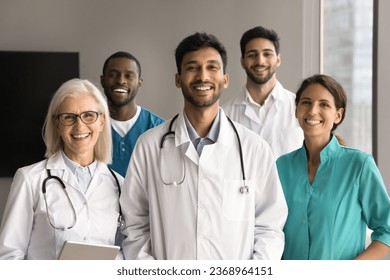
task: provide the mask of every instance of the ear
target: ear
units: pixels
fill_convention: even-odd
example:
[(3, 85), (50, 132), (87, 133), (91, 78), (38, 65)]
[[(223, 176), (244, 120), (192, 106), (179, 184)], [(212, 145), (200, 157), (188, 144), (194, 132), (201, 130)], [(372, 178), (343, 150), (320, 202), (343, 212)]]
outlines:
[(137, 86), (139, 88), (141, 88), (143, 83), (143, 79), (141, 77), (138, 81)]
[(344, 108), (341, 108), (337, 110), (336, 114), (337, 114), (336, 118), (334, 122), (335, 124), (339, 124), (341, 122), (344, 112)]
[(281, 56), (280, 52), (277, 56), (277, 63), (276, 64), (278, 68), (281, 64)]
[(102, 113), (99, 119), (100, 119), (100, 127), (99, 132), (102, 132), (104, 128), (104, 125), (106, 121), (106, 115), (103, 113)]
[(229, 75), (228, 74), (224, 74), (224, 87), (225, 89), (228, 88), (229, 82)]
[(175, 83), (177, 88), (181, 88), (181, 79), (179, 74), (177, 72), (175, 75)]
[(242, 69), (243, 68), (244, 69), (245, 68), (244, 65), (244, 61), (242, 57), (241, 57), (240, 61)]

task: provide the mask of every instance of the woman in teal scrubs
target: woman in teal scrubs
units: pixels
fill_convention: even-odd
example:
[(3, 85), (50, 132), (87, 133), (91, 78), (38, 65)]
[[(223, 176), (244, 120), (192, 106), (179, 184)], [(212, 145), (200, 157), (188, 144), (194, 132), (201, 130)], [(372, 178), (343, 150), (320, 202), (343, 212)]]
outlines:
[[(382, 178), (372, 156), (356, 149), (344, 146), (342, 139), (332, 133), (344, 119), (347, 101), (346, 95), (341, 85), (331, 77), (324, 75), (315, 75), (303, 81), (296, 95), (296, 116), (304, 132), (304, 143), (301, 148), (288, 154), (281, 156), (277, 161), (278, 171), (289, 209), (288, 217), (284, 228), (285, 236), (285, 247), (283, 259), (306, 259), (340, 260), (357, 259), (383, 259), (390, 251), (390, 199)], [(373, 231), (371, 235), (371, 244), (365, 249), (366, 227)]]

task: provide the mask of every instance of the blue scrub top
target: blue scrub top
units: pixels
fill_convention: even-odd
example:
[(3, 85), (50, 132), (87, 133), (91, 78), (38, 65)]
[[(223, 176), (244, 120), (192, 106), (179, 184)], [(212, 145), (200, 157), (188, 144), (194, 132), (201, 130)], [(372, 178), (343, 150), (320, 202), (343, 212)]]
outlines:
[(320, 153), (321, 161), (312, 184), (308, 181), (307, 156), (305, 146), (288, 154), (281, 156), (277, 161), (278, 172), (289, 209), (288, 217), (284, 228), (285, 236), (285, 247), (283, 259), (301, 259), (346, 260), (356, 258), (365, 248), (366, 226), (373, 230), (371, 238), (386, 244), (390, 247), (390, 199), (379, 171), (371, 155), (365, 153), (355, 149), (339, 145), (337, 139), (332, 135), (330, 142)]
[(126, 173), (133, 150), (139, 136), (143, 133), (149, 129), (159, 125), (165, 121), (164, 119), (157, 115), (142, 107), (140, 114), (138, 118), (132, 127), (124, 137), (120, 136), (112, 127), (113, 153), (112, 163), (108, 166), (117, 172), (125, 178)]

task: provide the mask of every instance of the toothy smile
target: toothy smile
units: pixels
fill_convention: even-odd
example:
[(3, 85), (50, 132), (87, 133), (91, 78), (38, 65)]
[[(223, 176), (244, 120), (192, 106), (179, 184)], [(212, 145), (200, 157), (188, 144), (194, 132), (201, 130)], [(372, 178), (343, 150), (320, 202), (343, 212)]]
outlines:
[(76, 134), (78, 135), (73, 134), (72, 137), (78, 139), (80, 139), (88, 137), (90, 134), (91, 133), (87, 133), (83, 134)]
[(261, 72), (267, 70), (267, 68), (265, 67), (253, 67), (252, 69), (256, 72)]
[(194, 88), (198, 91), (206, 91), (211, 89), (213, 87), (209, 86), (197, 86)]
[(126, 93), (129, 91), (127, 89), (121, 88), (117, 88), (113, 89), (114, 92), (121, 93)]
[(306, 119), (305, 122), (310, 125), (317, 125), (323, 122), (319, 120)]

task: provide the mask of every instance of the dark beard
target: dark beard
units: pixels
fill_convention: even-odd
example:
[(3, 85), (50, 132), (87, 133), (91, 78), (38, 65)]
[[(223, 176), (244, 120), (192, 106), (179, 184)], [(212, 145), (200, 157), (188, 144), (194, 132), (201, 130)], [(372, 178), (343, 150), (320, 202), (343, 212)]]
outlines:
[(275, 72), (271, 72), (266, 76), (263, 78), (259, 78), (253, 75), (252, 71), (251, 73), (247, 68), (245, 68), (245, 72), (246, 72), (248, 78), (255, 83), (259, 85), (261, 85), (265, 84), (271, 79)]
[(111, 106), (116, 107), (122, 107), (126, 106), (132, 102), (135, 98), (137, 94), (137, 91), (133, 92), (133, 94), (129, 99), (125, 99), (125, 100), (119, 102), (115, 99), (112, 98), (111, 91), (107, 90), (104, 90), (105, 94), (107, 97), (108, 102)]
[(210, 99), (206, 102), (200, 102), (198, 101), (190, 95), (183, 92), (183, 95), (186, 100), (195, 107), (200, 108), (205, 108), (210, 107), (216, 103), (219, 99), (220, 97), (220, 93), (213, 94), (212, 98)]

